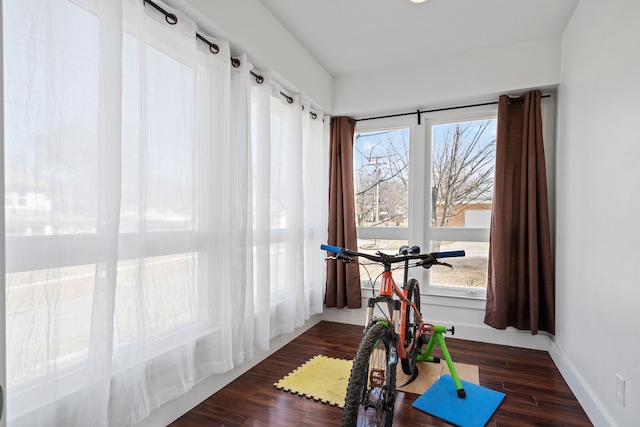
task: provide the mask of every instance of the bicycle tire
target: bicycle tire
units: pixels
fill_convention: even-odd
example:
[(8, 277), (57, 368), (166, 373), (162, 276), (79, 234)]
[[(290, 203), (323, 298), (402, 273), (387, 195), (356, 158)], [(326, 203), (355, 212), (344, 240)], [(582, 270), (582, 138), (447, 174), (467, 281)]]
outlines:
[(392, 425), (394, 410), (396, 373), (397, 361), (392, 360), (398, 356), (392, 355), (393, 339), (392, 332), (388, 326), (382, 323), (377, 323), (370, 327), (365, 334), (359, 346), (354, 359), (346, 394), (342, 423), (343, 427), (375, 426), (388, 427)]
[[(407, 305), (405, 321), (405, 338), (404, 347), (411, 345), (412, 347), (407, 354), (406, 358), (401, 358), (401, 364), (403, 372), (407, 375), (413, 375), (416, 368), (416, 361), (419, 349), (422, 343), (419, 337), (419, 318), (412, 306)], [(410, 279), (407, 285), (407, 297), (420, 311), (420, 297), (419, 284), (416, 279)]]

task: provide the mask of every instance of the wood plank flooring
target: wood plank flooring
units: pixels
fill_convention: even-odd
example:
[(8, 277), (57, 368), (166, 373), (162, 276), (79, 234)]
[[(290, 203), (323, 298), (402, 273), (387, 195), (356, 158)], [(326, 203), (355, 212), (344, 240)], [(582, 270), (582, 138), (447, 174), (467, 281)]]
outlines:
[[(276, 389), (274, 383), (310, 358), (318, 354), (336, 358), (352, 359), (362, 335), (362, 327), (330, 322), (321, 322), (203, 402), (173, 423), (170, 427), (225, 426), (236, 427), (299, 426), (322, 427), (340, 425), (343, 410)], [(505, 399), (486, 425), (490, 427), (537, 426), (593, 426), (546, 352), (447, 338), (447, 345), (454, 361), (479, 366), (480, 385), (506, 393)], [(412, 426), (435, 427), (451, 425), (410, 406), (418, 395), (398, 392), (395, 407), (394, 426)]]

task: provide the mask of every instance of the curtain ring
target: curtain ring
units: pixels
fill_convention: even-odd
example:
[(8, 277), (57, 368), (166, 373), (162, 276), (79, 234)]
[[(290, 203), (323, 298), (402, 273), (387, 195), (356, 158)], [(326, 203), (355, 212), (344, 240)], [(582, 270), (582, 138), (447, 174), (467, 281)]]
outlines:
[(250, 74), (254, 77), (257, 84), (262, 84), (264, 81), (264, 77), (255, 73), (256, 72), (250, 71)]
[(234, 68), (236, 68), (240, 67), (241, 63), (241, 61), (239, 59), (235, 58), (231, 58), (231, 63)]
[(219, 46), (216, 44), (215, 43), (211, 43), (209, 46), (210, 52), (213, 54), (218, 54), (219, 52)]
[(165, 15), (165, 19), (168, 24), (173, 25), (177, 24), (178, 20), (177, 16), (175, 14), (169, 13)]
[(294, 102), (293, 98), (285, 94), (284, 92), (280, 91), (280, 94), (287, 99), (287, 103), (290, 104), (292, 104)]

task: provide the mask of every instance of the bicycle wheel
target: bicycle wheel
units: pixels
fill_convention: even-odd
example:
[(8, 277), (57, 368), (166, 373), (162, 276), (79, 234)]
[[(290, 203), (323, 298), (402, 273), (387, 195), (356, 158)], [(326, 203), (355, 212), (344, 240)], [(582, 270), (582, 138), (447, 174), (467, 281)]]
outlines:
[(388, 427), (392, 425), (395, 399), (396, 364), (393, 359), (397, 359), (396, 353), (392, 354), (391, 349), (393, 345), (392, 332), (386, 324), (376, 323), (366, 333), (358, 349), (354, 359), (346, 395), (342, 423), (343, 427), (376, 426)]
[[(405, 324), (405, 340), (403, 344), (405, 347), (412, 346), (408, 353), (406, 358), (401, 359), (401, 364), (403, 372), (407, 375), (413, 375), (416, 367), (416, 359), (422, 342), (419, 338), (419, 317), (415, 309), (411, 306), (407, 305)], [(410, 279), (407, 285), (408, 292), (407, 297), (420, 311), (420, 297), (419, 284), (416, 279)]]

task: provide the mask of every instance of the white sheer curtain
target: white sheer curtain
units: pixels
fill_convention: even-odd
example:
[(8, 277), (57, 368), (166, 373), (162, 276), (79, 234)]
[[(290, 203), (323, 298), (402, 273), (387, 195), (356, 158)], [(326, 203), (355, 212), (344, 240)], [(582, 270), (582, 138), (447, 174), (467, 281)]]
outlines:
[(120, 426), (136, 424), (165, 403), (188, 392), (199, 381), (252, 359), (254, 346), (267, 349), (271, 337), (292, 331), (312, 315), (323, 312), (324, 262), (319, 246), (326, 239), (328, 123), (309, 117), (309, 104), (297, 96), (289, 105), (266, 73), (263, 85), (255, 84), (247, 57), (239, 54), (240, 66), (231, 66), (229, 43), (204, 35), (220, 52), (213, 54), (208, 45), (196, 39), (196, 26), (186, 16), (161, 4), (180, 18), (172, 26), (161, 13), (139, 0), (3, 0), (3, 15), (5, 79), (5, 171), (8, 417), (11, 426)]
[(179, 23), (170, 26), (161, 14), (137, 0), (41, 0), (29, 2), (11, 0), (3, 1), (6, 76), (5, 201), (7, 220), (7, 334), (8, 410), (10, 425), (41, 426), (133, 425), (162, 404), (187, 392), (195, 383), (212, 374), (225, 372), (252, 357), (254, 319), (250, 122), (250, 64), (240, 55), (240, 68), (231, 67), (228, 43), (210, 38), (221, 50), (214, 56), (207, 45), (195, 39), (196, 26), (177, 11)]
[(328, 187), (330, 119), (312, 112), (309, 103), (305, 101), (302, 119), (302, 143), (303, 147), (302, 158), (302, 164), (304, 231), (304, 304), (305, 309), (304, 318), (323, 312), (326, 270), (324, 253), (319, 257), (317, 251), (321, 244), (326, 243), (327, 239), (328, 209)]
[[(255, 85), (252, 94), (252, 140), (254, 149), (255, 239), (254, 281), (256, 312), (256, 346), (267, 349), (269, 339), (284, 333), (290, 333), (312, 315), (322, 312), (324, 297), (324, 258), (317, 253), (320, 244), (326, 240), (327, 225), (328, 151), (328, 126), (323, 123), (322, 117), (311, 118), (308, 102), (303, 104), (299, 96), (294, 96), (290, 104), (281, 94), (282, 90), (277, 84)], [(264, 287), (265, 278), (269, 278), (270, 288)]]

